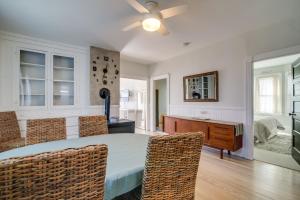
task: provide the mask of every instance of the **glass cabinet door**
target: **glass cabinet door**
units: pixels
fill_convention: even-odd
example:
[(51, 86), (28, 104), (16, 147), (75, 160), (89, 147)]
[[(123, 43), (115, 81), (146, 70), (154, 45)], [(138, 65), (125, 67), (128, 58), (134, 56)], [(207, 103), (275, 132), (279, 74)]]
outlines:
[(20, 65), (19, 72), (20, 70), (19, 77), (19, 105), (22, 106), (45, 106), (45, 92), (46, 82), (45, 80), (46, 72), (45, 68), (46, 56), (44, 53), (40, 53), (31, 51), (24, 50), (20, 50)]
[(74, 105), (74, 58), (72, 57), (68, 57), (56, 55), (54, 55), (53, 58), (53, 105)]

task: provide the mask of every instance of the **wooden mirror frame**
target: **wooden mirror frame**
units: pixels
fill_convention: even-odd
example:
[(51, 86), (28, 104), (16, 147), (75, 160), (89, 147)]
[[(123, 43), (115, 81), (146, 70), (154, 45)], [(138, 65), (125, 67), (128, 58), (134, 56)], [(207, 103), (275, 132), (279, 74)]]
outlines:
[[(218, 75), (218, 71), (213, 71), (205, 73), (197, 74), (186, 76), (183, 77), (183, 94), (184, 102), (218, 102), (219, 100), (219, 96)], [(186, 93), (185, 80), (191, 78), (199, 77), (203, 76), (207, 76), (205, 75), (214, 75), (216, 78), (215, 89), (214, 87), (215, 93), (215, 98), (211, 99), (186, 99)]]

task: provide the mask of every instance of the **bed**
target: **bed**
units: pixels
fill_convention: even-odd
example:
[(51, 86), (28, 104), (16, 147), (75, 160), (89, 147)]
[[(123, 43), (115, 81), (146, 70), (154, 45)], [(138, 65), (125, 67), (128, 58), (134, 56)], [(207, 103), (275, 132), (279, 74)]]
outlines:
[(268, 141), (270, 139), (277, 135), (279, 129), (280, 130), (285, 130), (284, 126), (275, 118), (273, 117), (263, 117), (265, 118), (258, 119), (254, 121), (254, 139), (255, 143), (264, 143)]
[(291, 153), (291, 147), (292, 145), (291, 140), (292, 142), (291, 132), (284, 127), (276, 118), (272, 117), (263, 117), (265, 118), (258, 119), (254, 121), (254, 135), (255, 147), (261, 149), (278, 153), (283, 154), (290, 155)]

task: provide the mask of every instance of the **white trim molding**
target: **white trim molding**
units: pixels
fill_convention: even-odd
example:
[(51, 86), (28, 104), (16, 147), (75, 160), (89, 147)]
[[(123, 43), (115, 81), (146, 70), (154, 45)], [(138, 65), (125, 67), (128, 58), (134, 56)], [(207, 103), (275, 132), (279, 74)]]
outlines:
[(247, 154), (247, 158), (251, 159), (252, 160), (253, 159), (254, 145), (253, 121), (254, 120), (253, 113), (253, 66), (252, 68), (253, 62), (253, 58), (249, 57), (246, 62), (245, 78), (246, 82), (245, 87), (245, 102), (246, 110), (245, 114), (244, 133), (243, 144), (248, 150)]
[(13, 33), (4, 31), (0, 31), (0, 38), (2, 38), (2, 39), (14, 42), (17, 42), (21, 44), (26, 44), (28, 47), (28, 44), (35, 45), (37, 45), (41, 47), (52, 48), (65, 50), (69, 50), (73, 52), (75, 51), (80, 52), (86, 54), (88, 51), (89, 53), (89, 47), (87, 47), (72, 45), (64, 43), (47, 40), (18, 34)]
[(167, 113), (165, 114), (169, 115), (170, 111), (170, 75), (168, 74), (162, 74), (164, 75), (154, 76), (156, 77), (151, 77), (150, 82), (150, 131), (155, 131), (156, 127), (155, 126), (155, 117), (156, 113), (155, 108), (155, 81), (157, 80), (161, 80), (166, 79), (167, 87), (166, 91), (167, 91), (166, 97), (167, 95), (166, 101)]

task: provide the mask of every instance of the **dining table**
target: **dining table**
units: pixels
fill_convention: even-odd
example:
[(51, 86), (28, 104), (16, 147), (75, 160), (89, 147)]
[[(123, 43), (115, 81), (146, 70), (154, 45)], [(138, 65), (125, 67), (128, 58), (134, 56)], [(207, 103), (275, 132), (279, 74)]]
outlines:
[(127, 193), (140, 186), (142, 183), (144, 169), (149, 135), (126, 133), (121, 134), (109, 134), (85, 137), (82, 137), (74, 139), (61, 140), (36, 144), (18, 148), (0, 153), (0, 160), (18, 157), (22, 157), (47, 152), (52, 152), (70, 148), (78, 148), (90, 145), (101, 144), (106, 144), (108, 147), (108, 153), (106, 173), (105, 184), (105, 189), (104, 200), (110, 200), (120, 195)]

